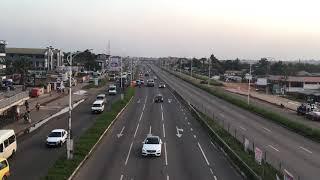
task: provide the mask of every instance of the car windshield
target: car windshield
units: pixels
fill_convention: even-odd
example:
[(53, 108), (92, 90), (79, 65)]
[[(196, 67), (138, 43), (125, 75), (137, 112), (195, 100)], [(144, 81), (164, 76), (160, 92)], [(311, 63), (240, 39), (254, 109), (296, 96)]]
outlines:
[(114, 87), (110, 87), (109, 90), (113, 90), (112, 91), (117, 89)]
[(151, 138), (147, 138), (145, 142), (145, 144), (159, 144), (159, 138), (153, 137), (149, 137)]
[(103, 100), (105, 98), (101, 96), (98, 96), (97, 99), (99, 100)]
[(101, 104), (93, 104), (93, 107), (101, 107)]
[(51, 132), (48, 137), (61, 137), (61, 134), (63, 133), (59, 132)]

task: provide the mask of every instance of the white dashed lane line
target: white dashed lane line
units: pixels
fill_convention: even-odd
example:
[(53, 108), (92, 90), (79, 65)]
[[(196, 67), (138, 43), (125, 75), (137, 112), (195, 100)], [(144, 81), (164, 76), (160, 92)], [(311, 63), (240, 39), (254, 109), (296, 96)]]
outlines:
[(312, 154), (312, 151), (309, 150), (301, 146), (299, 148), (311, 154)]
[(248, 130), (247, 129), (241, 126), (239, 126), (241, 130), (242, 129), (244, 131)]
[(210, 164), (201, 146), (199, 142), (198, 141), (198, 146), (205, 160), (207, 165), (210, 166)]
[(278, 149), (271, 145), (269, 145), (267, 146), (278, 152), (280, 152)]
[(166, 142), (164, 142), (165, 158), (165, 165), (168, 166), (168, 160), (167, 155)]
[(271, 130), (265, 127), (262, 127), (265, 131), (270, 132), (271, 132)]
[(129, 149), (125, 163), (125, 167), (127, 165), (131, 151), (133, 143), (134, 142), (132, 142)]
[(162, 124), (163, 132), (163, 136), (165, 139), (165, 128), (164, 124)]

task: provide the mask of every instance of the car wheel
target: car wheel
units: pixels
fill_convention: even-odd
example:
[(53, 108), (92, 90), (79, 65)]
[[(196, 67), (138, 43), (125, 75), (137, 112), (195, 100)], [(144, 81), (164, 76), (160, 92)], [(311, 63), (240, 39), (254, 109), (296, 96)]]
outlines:
[(2, 178), (2, 180), (7, 180), (7, 176), (5, 174)]

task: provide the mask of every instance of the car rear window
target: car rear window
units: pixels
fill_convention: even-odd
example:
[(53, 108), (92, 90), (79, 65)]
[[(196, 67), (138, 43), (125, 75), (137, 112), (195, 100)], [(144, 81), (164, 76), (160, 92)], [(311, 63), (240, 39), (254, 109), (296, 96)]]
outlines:
[(61, 137), (61, 134), (63, 133), (59, 132), (51, 132), (48, 137)]
[(145, 144), (159, 144), (159, 139), (157, 138), (151, 137), (153, 138), (147, 138)]
[(93, 104), (93, 107), (101, 107), (101, 104)]

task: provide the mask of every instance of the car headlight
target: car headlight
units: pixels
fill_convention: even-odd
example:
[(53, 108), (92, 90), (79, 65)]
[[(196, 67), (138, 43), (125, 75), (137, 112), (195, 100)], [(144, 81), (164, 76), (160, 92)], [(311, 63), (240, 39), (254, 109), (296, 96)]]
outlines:
[(157, 153), (162, 151), (160, 150), (162, 149), (160, 149), (156, 150)]
[(142, 148), (142, 152), (146, 152), (146, 149)]

